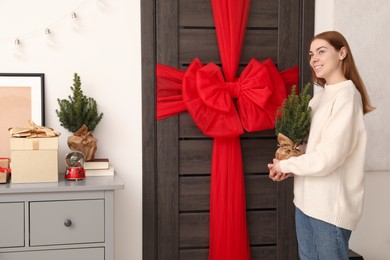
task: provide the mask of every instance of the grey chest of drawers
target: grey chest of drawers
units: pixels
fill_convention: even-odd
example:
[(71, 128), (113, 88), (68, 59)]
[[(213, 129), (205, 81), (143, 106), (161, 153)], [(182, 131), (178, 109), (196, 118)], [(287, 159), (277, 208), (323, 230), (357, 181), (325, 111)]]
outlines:
[(106, 177), (88, 177), (84, 180), (78, 181), (71, 181), (61, 180), (57, 183), (21, 184), (10, 184), (0, 185), (0, 260), (114, 260), (114, 191), (124, 188), (123, 182), (116, 176), (108, 176)]

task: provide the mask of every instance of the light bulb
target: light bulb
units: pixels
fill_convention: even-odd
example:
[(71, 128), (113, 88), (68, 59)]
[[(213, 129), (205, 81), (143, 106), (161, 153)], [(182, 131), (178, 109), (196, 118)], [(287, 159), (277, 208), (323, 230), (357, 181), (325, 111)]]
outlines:
[(45, 31), (45, 39), (46, 43), (50, 46), (53, 46), (54, 44), (54, 43), (53, 39), (52, 34), (49, 28), (46, 28)]
[(106, 4), (105, 0), (96, 0), (96, 3), (99, 8), (105, 8)]
[(17, 37), (14, 42), (13, 55), (16, 57), (21, 57), (22, 55), (21, 43), (19, 39)]
[(71, 13), (71, 18), (72, 18), (71, 20), (73, 29), (78, 30), (80, 27), (77, 14), (74, 12)]

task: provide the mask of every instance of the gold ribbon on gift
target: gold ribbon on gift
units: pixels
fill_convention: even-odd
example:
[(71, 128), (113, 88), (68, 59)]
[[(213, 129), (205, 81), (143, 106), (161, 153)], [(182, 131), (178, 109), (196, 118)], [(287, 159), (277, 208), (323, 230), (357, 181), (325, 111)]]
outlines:
[(301, 142), (296, 142), (294, 143), (291, 139), (284, 135), (280, 133), (278, 133), (277, 139), (279, 144), (279, 148), (277, 150), (275, 154), (275, 158), (279, 160), (282, 160), (287, 159), (294, 156), (298, 156), (303, 154), (303, 151), (299, 149), (300, 143)]
[(60, 133), (56, 131), (55, 131), (51, 128), (49, 128), (41, 126), (37, 126), (33, 121), (29, 120), (28, 122), (27, 120), (25, 127), (13, 127), (9, 129), (9, 130), (11, 137), (15, 137), (20, 138), (20, 137), (30, 138), (34, 138), (55, 137), (60, 135)]

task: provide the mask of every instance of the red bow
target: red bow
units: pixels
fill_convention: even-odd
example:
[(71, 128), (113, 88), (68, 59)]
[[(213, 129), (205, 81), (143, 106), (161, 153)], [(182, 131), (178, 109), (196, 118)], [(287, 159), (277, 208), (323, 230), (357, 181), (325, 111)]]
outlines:
[[(275, 113), (277, 108), (283, 101), (286, 96), (286, 89), (282, 78), (272, 61), (268, 59), (262, 63), (253, 58), (235, 82), (225, 82), (220, 68), (216, 65), (211, 63), (203, 66), (197, 57), (190, 65), (183, 77), (183, 101), (195, 122), (204, 134), (213, 137), (230, 137), (242, 135), (244, 131), (257, 131), (272, 128), (274, 127)], [(237, 99), (236, 103), (233, 99)]]

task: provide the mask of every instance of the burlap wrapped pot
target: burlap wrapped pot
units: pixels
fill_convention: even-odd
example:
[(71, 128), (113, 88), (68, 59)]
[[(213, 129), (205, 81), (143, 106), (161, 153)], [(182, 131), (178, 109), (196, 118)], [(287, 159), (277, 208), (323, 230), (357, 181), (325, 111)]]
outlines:
[(305, 152), (299, 148), (300, 144), (300, 142), (298, 142), (294, 143), (291, 139), (284, 135), (280, 133), (279, 132), (277, 138), (279, 147), (277, 150), (275, 154), (275, 158), (279, 160), (284, 160), (292, 157), (301, 155)]
[(73, 136), (69, 136), (67, 142), (70, 149), (74, 151), (79, 151), (83, 153), (86, 161), (93, 160), (94, 158), (95, 153), (97, 149), (97, 140), (93, 137), (92, 133), (88, 131), (87, 125), (83, 125), (79, 130), (75, 132)]

